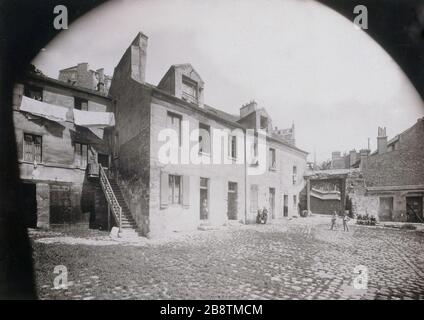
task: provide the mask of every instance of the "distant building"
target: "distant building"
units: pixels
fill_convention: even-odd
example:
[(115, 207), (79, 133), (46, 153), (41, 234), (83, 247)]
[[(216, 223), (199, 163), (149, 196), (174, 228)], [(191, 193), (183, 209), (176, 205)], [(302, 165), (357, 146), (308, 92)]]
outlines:
[(89, 69), (88, 63), (79, 63), (78, 65), (64, 69), (60, 70), (58, 80), (80, 87), (85, 88), (107, 94), (109, 90), (112, 78), (109, 76), (104, 74), (104, 69), (102, 68), (95, 71)]
[(374, 216), (380, 221), (424, 222), (423, 211), (424, 181), (424, 118), (420, 118), (413, 126), (388, 141), (385, 128), (378, 128), (377, 145), (377, 150), (371, 153), (366, 149), (360, 150), (358, 159), (358, 153), (354, 151), (344, 157), (340, 157), (339, 153), (332, 153), (335, 166), (345, 165), (345, 168), (311, 171), (306, 173), (307, 187), (302, 194), (302, 202), (311, 212), (331, 214), (334, 210), (341, 212), (348, 210), (356, 214), (368, 214)]
[(386, 128), (378, 128), (377, 150), (367, 156), (361, 157), (360, 168), (365, 184), (365, 190), (355, 191), (357, 209), (362, 212), (366, 211), (378, 217), (379, 220), (386, 221), (424, 222), (423, 215), (424, 173), (424, 118), (420, 118), (412, 127), (399, 134), (389, 141), (386, 134)]
[(346, 169), (353, 168), (360, 158), (360, 152), (358, 152), (354, 149), (347, 154), (346, 153), (342, 155), (340, 151), (336, 151), (332, 152), (331, 162), (330, 167), (330, 169)]

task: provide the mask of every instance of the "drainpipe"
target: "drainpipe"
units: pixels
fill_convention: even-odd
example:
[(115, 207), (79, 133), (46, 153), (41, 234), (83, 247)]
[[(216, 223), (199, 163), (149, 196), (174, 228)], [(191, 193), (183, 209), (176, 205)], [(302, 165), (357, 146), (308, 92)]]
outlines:
[(244, 187), (245, 195), (244, 199), (245, 205), (245, 224), (247, 224), (247, 154), (246, 156), (247, 152), (247, 140), (246, 133), (245, 131), (244, 138)]

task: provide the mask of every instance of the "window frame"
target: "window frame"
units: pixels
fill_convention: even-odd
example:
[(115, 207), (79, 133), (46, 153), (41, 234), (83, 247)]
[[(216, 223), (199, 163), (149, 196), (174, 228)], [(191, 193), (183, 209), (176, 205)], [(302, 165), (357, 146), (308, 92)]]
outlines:
[(269, 148), (270, 159), (269, 168), (270, 171), (275, 171), (277, 169), (276, 158), (276, 149), (274, 148)]
[[(27, 98), (33, 99), (39, 101), (43, 101), (43, 88), (41, 87), (30, 85), (24, 85), (24, 96), (29, 97)], [(40, 99), (35, 98), (31, 96), (31, 92), (39, 92), (40, 94)]]
[[(26, 162), (32, 162), (36, 161), (38, 163), (42, 163), (43, 161), (43, 136), (27, 132), (23, 132), (23, 139), (22, 160)], [(27, 145), (25, 137), (27, 136), (31, 137), (31, 149), (32, 147), (31, 154), (31, 159), (27, 160), (25, 156), (27, 152), (26, 151)], [(35, 146), (36, 146), (35, 142), (38, 137), (40, 139), (39, 148), (40, 152), (39, 157), (39, 161), (35, 158), (37, 157), (36, 150)]]
[[(182, 175), (173, 174), (169, 174), (168, 177), (168, 189), (169, 187), (168, 194), (168, 204), (171, 205), (182, 205)], [(177, 177), (179, 181), (178, 198), (178, 202), (175, 202), (175, 196), (176, 179)]]
[[(89, 161), (89, 151), (90, 145), (87, 143), (80, 142), (78, 141), (74, 141), (74, 166), (76, 166), (78, 168), (86, 169), (88, 165)], [(82, 161), (83, 157), (83, 146), (86, 146), (86, 159), (85, 166)], [(80, 162), (78, 165), (77, 160), (77, 145), (79, 145), (80, 153)]]
[(169, 128), (168, 123), (168, 119), (170, 119), (173, 121), (172, 119), (176, 118), (179, 120), (178, 135), (178, 146), (181, 146), (182, 144), (182, 121), (183, 117), (180, 114), (169, 111), (167, 111), (166, 122), (166, 127)]
[[(182, 75), (182, 85), (181, 89), (182, 95), (182, 99), (186, 101), (191, 102), (197, 103), (198, 101), (198, 92), (199, 87), (198, 83), (194, 80), (184, 75)], [(194, 93), (194, 95), (193, 95), (185, 90), (186, 87), (189, 87)]]
[[(76, 109), (82, 111), (88, 111), (88, 100), (83, 98), (78, 97), (74, 97), (74, 109)], [(86, 109), (83, 109), (82, 107), (82, 103), (85, 102), (86, 102)], [(79, 106), (77, 106), (77, 101), (79, 101)]]
[[(198, 140), (199, 146), (199, 154), (210, 155), (212, 152), (212, 144), (211, 127), (210, 125), (200, 122), (199, 123), (199, 142)], [(201, 149), (201, 145), (202, 147), (204, 143), (203, 140), (201, 142), (200, 138), (204, 136), (201, 135), (201, 131), (202, 129), (207, 131), (209, 136), (209, 140), (208, 147), (209, 145), (208, 151), (205, 151)]]

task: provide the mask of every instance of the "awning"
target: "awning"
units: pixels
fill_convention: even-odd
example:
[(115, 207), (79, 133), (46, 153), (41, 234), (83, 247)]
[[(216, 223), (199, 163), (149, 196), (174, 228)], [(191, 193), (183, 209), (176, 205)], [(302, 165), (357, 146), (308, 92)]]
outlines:
[(46, 103), (44, 102), (29, 98), (23, 95), (20, 108), (21, 111), (30, 113), (34, 115), (48, 119), (54, 121), (60, 122), (64, 122), (67, 120), (66, 115), (69, 111), (68, 108)]
[(114, 114), (109, 112), (103, 112), (83, 111), (74, 109), (74, 121), (75, 125), (86, 127), (90, 129), (95, 135), (102, 139), (103, 137), (103, 131), (105, 127), (110, 127), (115, 125), (115, 121)]

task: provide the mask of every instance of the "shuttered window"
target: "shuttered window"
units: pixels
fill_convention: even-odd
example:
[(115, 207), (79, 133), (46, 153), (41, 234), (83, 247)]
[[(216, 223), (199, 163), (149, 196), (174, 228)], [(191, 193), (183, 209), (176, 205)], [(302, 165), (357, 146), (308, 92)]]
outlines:
[(199, 152), (202, 153), (210, 154), (211, 152), (211, 143), (210, 126), (202, 123), (199, 123)]
[(176, 205), (181, 204), (186, 207), (190, 205), (189, 201), (190, 195), (190, 176), (172, 175), (165, 172), (161, 172), (160, 183), (160, 204), (161, 208), (167, 208), (170, 203)]
[(27, 161), (33, 162), (34, 160), (39, 163), (43, 162), (42, 161), (42, 137), (37, 135), (29, 134), (24, 133), (24, 142), (23, 146), (24, 156), (24, 160)]
[(169, 175), (169, 188), (168, 199), (168, 203), (173, 204), (181, 204), (181, 176), (175, 175)]

